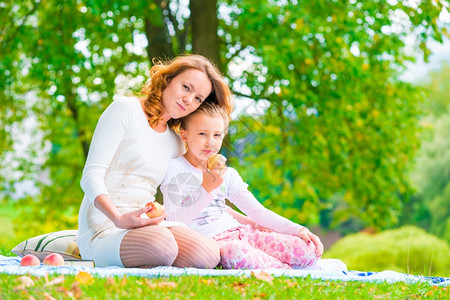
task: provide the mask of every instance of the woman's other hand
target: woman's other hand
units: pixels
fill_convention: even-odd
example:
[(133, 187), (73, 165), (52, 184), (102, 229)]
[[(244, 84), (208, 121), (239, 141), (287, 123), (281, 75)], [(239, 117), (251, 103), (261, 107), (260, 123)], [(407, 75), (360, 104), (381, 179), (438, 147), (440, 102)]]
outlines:
[(166, 213), (158, 217), (150, 218), (142, 218), (141, 215), (146, 213), (151, 210), (151, 206), (146, 206), (146, 207), (130, 212), (122, 214), (116, 217), (113, 221), (116, 227), (124, 229), (129, 229), (142, 227), (150, 225), (156, 225), (162, 222), (166, 218)]
[(120, 214), (117, 208), (113, 203), (108, 195), (102, 194), (97, 196), (95, 200), (95, 207), (99, 209), (103, 213), (114, 223), (116, 227), (123, 229), (129, 229), (142, 227), (150, 225), (156, 225), (162, 222), (166, 216), (164, 213), (161, 217), (152, 218), (141, 218), (140, 216), (144, 213), (146, 213), (151, 210), (151, 206), (147, 206), (137, 210), (128, 213)]

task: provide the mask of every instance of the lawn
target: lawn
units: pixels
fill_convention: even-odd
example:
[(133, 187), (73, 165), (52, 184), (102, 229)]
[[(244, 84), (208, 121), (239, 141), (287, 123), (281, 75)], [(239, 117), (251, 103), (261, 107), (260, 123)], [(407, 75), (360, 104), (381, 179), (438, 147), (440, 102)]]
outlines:
[(94, 299), (135, 299), (139, 298), (190, 299), (324, 299), (364, 299), (368, 298), (377, 299), (407, 299), (427, 297), (449, 299), (449, 288), (431, 286), (425, 283), (417, 284), (395, 283), (396, 284), (378, 283), (331, 281), (313, 280), (309, 278), (267, 278), (259, 279), (255, 277), (211, 277), (189, 276), (151, 278), (137, 277), (122, 277), (94, 278), (82, 273), (76, 276), (53, 275), (46, 277), (23, 276), (0, 274), (0, 299), (54, 299), (71, 298)]
[[(350, 281), (328, 281), (306, 278), (273, 277), (267, 274), (256, 272), (250, 277), (220, 276), (216, 277), (208, 276), (178, 276), (151, 278), (130, 276), (120, 277), (93, 277), (85, 272), (81, 272), (76, 275), (50, 275), (42, 277), (37, 276), (0, 274), (0, 299), (126, 299), (152, 298), (177, 299), (327, 299), (408, 299), (428, 297), (432, 299), (450, 299), (449, 287), (437, 287), (424, 283), (408, 284), (401, 282), (396, 284)], [(0, 255), (12, 255), (4, 245), (0, 245)]]
[(0, 201), (0, 242), (1, 240), (0, 247), (3, 248), (7, 248), (12, 249), (16, 244), (20, 242), (20, 237), (18, 237), (14, 231), (13, 222), (12, 220), (18, 215), (17, 211), (14, 208), (12, 204), (6, 203)]
[[(86, 273), (81, 273), (77, 275), (51, 275), (44, 277), (0, 274), (0, 299), (65, 299), (69, 298), (82, 299), (137, 299), (141, 298), (172, 299), (327, 299), (378, 299), (411, 299), (415, 298), (450, 299), (449, 287), (437, 287), (424, 283), (411, 284), (401, 283), (390, 284), (386, 283), (331, 281), (326, 281), (307, 278), (297, 278), (262, 276), (242, 277), (224, 276), (217, 277), (205, 276), (186, 276), (151, 278), (128, 276), (130, 277), (92, 277)], [(0, 255), (10, 256), (15, 255), (9, 251), (12, 245), (9, 216), (12, 211), (4, 207), (0, 216), (1, 230)]]

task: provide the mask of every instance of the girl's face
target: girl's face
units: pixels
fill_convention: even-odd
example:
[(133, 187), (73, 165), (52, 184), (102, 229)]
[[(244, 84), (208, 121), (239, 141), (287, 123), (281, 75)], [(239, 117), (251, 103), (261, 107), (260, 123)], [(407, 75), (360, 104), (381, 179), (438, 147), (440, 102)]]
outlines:
[(196, 69), (187, 69), (169, 81), (162, 94), (162, 98), (163, 112), (162, 117), (165, 122), (171, 119), (178, 119), (186, 116), (197, 109), (200, 105), (212, 91), (212, 85), (209, 79), (205, 73)]
[(188, 121), (185, 129), (181, 129), (180, 133), (183, 141), (187, 143), (188, 150), (184, 157), (194, 166), (202, 168), (202, 162), (209, 158), (212, 155), (218, 153), (221, 147), (224, 138), (225, 122), (221, 116), (211, 116), (200, 113), (195, 113)]

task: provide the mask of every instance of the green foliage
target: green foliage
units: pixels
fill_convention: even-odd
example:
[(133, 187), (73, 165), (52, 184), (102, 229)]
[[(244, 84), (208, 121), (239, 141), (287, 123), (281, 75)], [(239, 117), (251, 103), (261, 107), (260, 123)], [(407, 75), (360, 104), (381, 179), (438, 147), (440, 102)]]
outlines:
[(424, 142), (422, 149), (421, 156), (419, 156), (417, 167), (414, 178), (421, 190), (421, 194), (429, 211), (431, 220), (430, 231), (438, 235), (444, 237), (450, 244), (450, 150), (450, 114), (446, 114), (434, 121), (434, 135), (432, 140)]
[[(18, 232), (14, 228), (13, 220), (20, 215), (20, 212), (14, 208), (13, 204), (2, 201), (0, 204), (0, 242), (1, 240), (0, 249), (0, 255), (3, 251), (8, 252), (14, 255), (9, 251), (23, 240), (24, 236), (19, 236)], [(22, 234), (27, 234), (25, 230)], [(5, 254), (3, 255), (9, 255)]]
[[(83, 195), (79, 183), (93, 130), (100, 114), (111, 101), (118, 88), (129, 88), (130, 84), (126, 82), (127, 78), (136, 78), (135, 83), (142, 83), (149, 63), (145, 52), (134, 50), (134, 29), (143, 31), (143, 22), (133, 22), (134, 13), (130, 12), (130, 6), (122, 2), (111, 7), (107, 1), (78, 1), (77, 6), (71, 1), (26, 1), (19, 4), (10, 3), (4, 4), (14, 17), (5, 25), (10, 27), (6, 32), (10, 36), (2, 44), (2, 66), (10, 76), (10, 83), (0, 89), (4, 93), (8, 93), (11, 107), (5, 107), (2, 101), (1, 109), (23, 110), (22, 98), (26, 99), (28, 116), (37, 119), (39, 125), (35, 130), (44, 134), (40, 142), (29, 147), (26, 156), (28, 160), (15, 156), (23, 177), (12, 179), (18, 181), (32, 177), (41, 193), (33, 198), (26, 196), (16, 202), (17, 208), (33, 215), (33, 219), (27, 219), (23, 222), (16, 222), (18, 229), (30, 227), (43, 230), (43, 226), (76, 228), (78, 207)], [(16, 85), (22, 85), (31, 92), (27, 93), (13, 90)], [(9, 195), (13, 192), (13, 186), (9, 185), (3, 189), (4, 194)], [(136, 11), (144, 11), (143, 7), (131, 8)], [(31, 202), (36, 204), (32, 206), (23, 207)], [(1, 145), (6, 150), (13, 148)], [(42, 162), (37, 158), (44, 155)], [(9, 119), (4, 123), (12, 123)]]
[(349, 235), (341, 239), (332, 246), (324, 255), (325, 258), (339, 258), (345, 263), (350, 270), (373, 271), (393, 270), (400, 272), (412, 274), (449, 276), (450, 272), (450, 246), (444, 241), (426, 232), (422, 229), (412, 226), (405, 226), (398, 229), (389, 230), (373, 235), (365, 233), (360, 233)]
[[(29, 90), (30, 85), (26, 82), (20, 82), (24, 76), (22, 70), (25, 64), (21, 59), (21, 53), (17, 51), (10, 51), (7, 45), (18, 39), (20, 28), (21, 20), (26, 19), (27, 13), (31, 6), (29, 1), (24, 1), (24, 5), (14, 9), (14, 5), (0, 1), (2, 5), (0, 12), (2, 23), (0, 27), (0, 126), (0, 159), (3, 163), (3, 167), (0, 171), (0, 191), (7, 190), (13, 192), (13, 181), (17, 179), (11, 176), (11, 163), (12, 165), (11, 152), (13, 149), (14, 140), (13, 131), (20, 128), (20, 124), (26, 114), (26, 94)], [(15, 25), (7, 28), (5, 24)], [(4, 167), (8, 164), (8, 168)]]
[(429, 91), (426, 103), (425, 108), (430, 114), (422, 123), (427, 130), (418, 156), (416, 166), (411, 176), (414, 182), (418, 187), (419, 192), (414, 202), (411, 204), (413, 212), (410, 216), (410, 220), (404, 220), (420, 224), (433, 233), (450, 243), (450, 140), (450, 98), (446, 95), (446, 91), (450, 88), (450, 66), (444, 66), (441, 70), (433, 73), (431, 77), (431, 82), (426, 85)]
[[(229, 71), (235, 85), (240, 87), (240, 96), (270, 101), (270, 108), (258, 119), (244, 117), (235, 124), (237, 134), (230, 135), (234, 144), (245, 143), (239, 161), (244, 179), (248, 181), (253, 192), (266, 204), (289, 218), (308, 224), (323, 223), (342, 224), (355, 218), (361, 220), (364, 226), (383, 228), (396, 224), (403, 204), (401, 199), (407, 199), (412, 192), (407, 173), (419, 145), (419, 103), (425, 97), (421, 90), (397, 79), (406, 62), (413, 59), (405, 54), (403, 37), (419, 25), (429, 29), (417, 37), (415, 46), (421, 48), (425, 57), (430, 53), (424, 47), (426, 38), (441, 39), (441, 30), (435, 26), (442, 5), (429, 1), (421, 1), (418, 7), (410, 7), (407, 2), (339, 1), (269, 1), (263, 3), (256, 1), (229, 1), (233, 12), (223, 25), (230, 51), (227, 55), (234, 65), (251, 65), (241, 73)], [(390, 17), (394, 10), (403, 15), (412, 25), (403, 32), (393, 32), (395, 18)], [(318, 213), (326, 207), (331, 220), (320, 220)]]
[[(185, 51), (189, 40), (187, 36), (188, 28), (183, 24), (186, 17), (181, 12), (182, 8), (179, 4), (169, 6), (166, 1), (114, 1), (94, 0), (62, 1), (51, 0), (47, 1), (27, 0), (19, 2), (0, 1), (2, 21), (0, 55), (0, 95), (5, 101), (0, 101), (0, 158), (11, 157), (18, 172), (19, 176), (12, 176), (8, 171), (0, 172), (1, 196), (15, 203), (18, 210), (32, 210), (33, 220), (27, 219), (23, 222), (16, 222), (19, 231), (28, 227), (39, 228), (39, 224), (48, 224), (43, 226), (76, 227), (78, 208), (83, 195), (79, 183), (94, 128), (100, 114), (109, 104), (114, 94), (125, 94), (137, 89), (144, 83), (153, 57), (157, 55), (166, 58)], [(19, 126), (25, 118), (37, 120), (38, 125), (32, 135), (35, 140), (22, 155), (18, 155), (13, 147), (12, 126)], [(16, 202), (13, 198), (15, 183), (31, 178), (41, 193), (32, 197), (26, 195)], [(145, 37), (148, 44), (145, 48)]]
[(450, 64), (445, 64), (438, 70), (436, 70), (430, 74), (428, 83), (427, 81), (424, 85), (429, 92), (425, 104), (425, 109), (429, 114), (437, 119), (442, 116), (450, 113), (450, 98), (448, 94), (448, 90), (450, 89)]
[(0, 216), (0, 240), (5, 242), (5, 246), (4, 244), (5, 249), (9, 250), (19, 243), (19, 242), (16, 238), (14, 231), (13, 225), (11, 221), (8, 217), (2, 216)]
[[(231, 135), (233, 146), (252, 137), (256, 145), (246, 145), (244, 153), (237, 153), (243, 176), (258, 197), (277, 212), (302, 223), (332, 222), (337, 225), (352, 219), (362, 220), (363, 224), (381, 227), (395, 224), (402, 204), (399, 195), (405, 197), (411, 193), (406, 174), (412, 157), (418, 147), (418, 104), (424, 96), (419, 90), (396, 79), (405, 62), (413, 59), (404, 54), (404, 36), (421, 26), (423, 31), (417, 38), (415, 46), (420, 48), (426, 58), (429, 52), (424, 41), (430, 38), (440, 41), (442, 30), (436, 26), (436, 20), (442, 8), (440, 2), (422, 1), (415, 7), (409, 7), (407, 3), (320, 1), (283, 1), (230, 0), (219, 2), (220, 7), (231, 13), (219, 13), (220, 66), (228, 67), (228, 77), (237, 94), (256, 100), (268, 100), (272, 106), (259, 118), (243, 118), (234, 125), (235, 133)], [(179, 1), (110, 1), (100, 0), (56, 1), (25, 0), (18, 2), (0, 0), (2, 21), (0, 53), (0, 158), (13, 157), (15, 172), (0, 171), (1, 195), (19, 210), (34, 216), (15, 223), (18, 231), (31, 228), (42, 231), (46, 228), (75, 228), (78, 208), (83, 194), (78, 184), (96, 121), (115, 94), (136, 89), (145, 81), (151, 58), (157, 55), (170, 56), (190, 50), (195, 35), (190, 32), (189, 14)], [(14, 155), (12, 128), (19, 130), (27, 119), (36, 119), (38, 126), (33, 134), (33, 141), (23, 156)], [(17, 201), (11, 199), (14, 189), (13, 182), (32, 179), (41, 192), (35, 196), (26, 195)], [(400, 33), (392, 30), (394, 12), (404, 12), (404, 19), (412, 24)], [(325, 207), (329, 213), (326, 222), (319, 215)]]

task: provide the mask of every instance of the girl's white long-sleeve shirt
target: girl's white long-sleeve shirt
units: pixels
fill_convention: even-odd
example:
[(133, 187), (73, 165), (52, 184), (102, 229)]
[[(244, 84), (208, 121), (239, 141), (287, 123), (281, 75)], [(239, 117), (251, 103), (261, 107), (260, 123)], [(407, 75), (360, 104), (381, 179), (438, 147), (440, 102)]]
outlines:
[(302, 226), (291, 221), (279, 215), (264, 207), (253, 195), (248, 189), (248, 185), (244, 182), (236, 170), (230, 167), (225, 172), (223, 184), (209, 194), (201, 185), (202, 181), (202, 170), (193, 167), (184, 157), (180, 157), (170, 160), (167, 174), (161, 185), (161, 190), (163, 194), (164, 205), (168, 221), (180, 221), (204, 235), (211, 237), (228, 230), (242, 225), (228, 213), (226, 203), (227, 199), (258, 224), (284, 234), (297, 235)]

